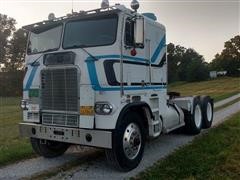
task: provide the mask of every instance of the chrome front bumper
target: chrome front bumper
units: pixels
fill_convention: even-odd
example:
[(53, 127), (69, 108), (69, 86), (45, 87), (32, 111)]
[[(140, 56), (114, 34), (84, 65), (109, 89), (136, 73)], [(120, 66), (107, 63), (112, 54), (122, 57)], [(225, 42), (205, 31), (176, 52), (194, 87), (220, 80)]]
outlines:
[(112, 147), (112, 132), (108, 131), (94, 130), (81, 129), (71, 128), (61, 127), (47, 126), (39, 124), (29, 123), (20, 123), (19, 126), (20, 131), (20, 135), (24, 137), (29, 137), (47, 140), (51, 140), (56, 141), (69, 143), (96, 147), (107, 148), (111, 149)]

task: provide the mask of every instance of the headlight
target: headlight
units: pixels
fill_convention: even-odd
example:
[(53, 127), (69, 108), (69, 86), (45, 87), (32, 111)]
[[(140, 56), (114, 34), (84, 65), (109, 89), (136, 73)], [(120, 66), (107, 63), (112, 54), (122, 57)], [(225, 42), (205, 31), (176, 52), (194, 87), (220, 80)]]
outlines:
[(111, 114), (111, 113), (113, 110), (113, 106), (111, 104), (102, 102), (100, 103), (96, 103), (95, 106), (95, 113), (97, 114), (106, 115)]
[(102, 111), (106, 114), (110, 114), (112, 110), (112, 106), (108, 104), (104, 104), (106, 105), (103, 105)]
[(27, 100), (21, 100), (21, 108), (24, 110), (28, 110), (29, 108), (29, 104)]

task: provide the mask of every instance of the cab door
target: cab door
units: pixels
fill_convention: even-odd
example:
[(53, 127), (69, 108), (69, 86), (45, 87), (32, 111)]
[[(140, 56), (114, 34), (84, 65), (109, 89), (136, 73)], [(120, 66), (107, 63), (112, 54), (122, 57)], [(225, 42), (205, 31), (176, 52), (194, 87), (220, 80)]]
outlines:
[(128, 16), (125, 20), (124, 26), (123, 47), (123, 79), (125, 83), (124, 84), (128, 86), (140, 87), (144, 86), (148, 86), (150, 83), (150, 71), (149, 73), (150, 67), (150, 63), (149, 59), (150, 55), (149, 49), (150, 43), (146, 39), (143, 47), (137, 47), (134, 43), (134, 20)]

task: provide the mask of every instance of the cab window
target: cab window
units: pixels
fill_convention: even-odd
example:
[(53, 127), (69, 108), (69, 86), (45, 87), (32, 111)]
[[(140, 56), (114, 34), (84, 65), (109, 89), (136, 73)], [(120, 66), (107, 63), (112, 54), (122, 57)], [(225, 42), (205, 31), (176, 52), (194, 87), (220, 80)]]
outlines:
[(133, 47), (134, 45), (134, 23), (129, 17), (127, 20), (126, 18), (125, 29), (125, 45), (128, 46)]

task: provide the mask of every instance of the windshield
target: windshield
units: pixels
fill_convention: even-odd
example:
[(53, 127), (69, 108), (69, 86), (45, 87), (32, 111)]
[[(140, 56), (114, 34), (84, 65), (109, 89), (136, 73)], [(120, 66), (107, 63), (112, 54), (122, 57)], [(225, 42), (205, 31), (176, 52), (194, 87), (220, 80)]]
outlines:
[(28, 54), (32, 54), (49, 51), (58, 49), (60, 45), (61, 36), (62, 30), (62, 26), (57, 26), (57, 27), (49, 29), (43, 32), (37, 33), (35, 33), (31, 32), (30, 34), (28, 46), (27, 52)]
[(88, 19), (76, 21), (68, 22), (65, 26), (65, 30), (63, 44), (63, 48), (70, 48), (83, 47), (96, 46), (109, 45), (114, 43), (116, 38), (117, 28), (117, 24), (118, 20), (117, 15), (112, 15), (110, 16), (100, 17), (92, 19)]

